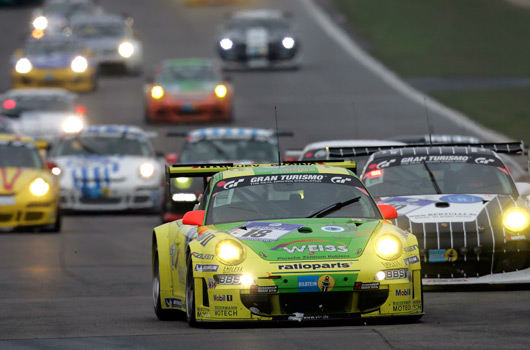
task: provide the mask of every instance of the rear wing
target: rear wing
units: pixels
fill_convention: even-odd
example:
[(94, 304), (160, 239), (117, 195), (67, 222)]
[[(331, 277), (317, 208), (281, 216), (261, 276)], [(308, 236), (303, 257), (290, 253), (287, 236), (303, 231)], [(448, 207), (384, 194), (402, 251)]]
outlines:
[(169, 182), (171, 178), (184, 177), (200, 177), (205, 178), (210, 177), (219, 172), (227, 170), (244, 168), (263, 167), (277, 166), (278, 167), (284, 166), (319, 165), (333, 166), (348, 169), (355, 173), (356, 165), (355, 161), (348, 161), (336, 160), (334, 161), (300, 162), (298, 161), (292, 162), (264, 164), (241, 164), (227, 163), (205, 164), (186, 164), (166, 165), (165, 169), (166, 177), (166, 182)]
[(327, 147), (327, 157), (344, 158), (370, 155), (377, 152), (386, 150), (410, 148), (415, 148), (430, 149), (444, 147), (465, 147), (477, 149), (488, 149), (498, 153), (513, 154), (524, 154), (524, 141), (514, 141), (516, 142), (496, 143), (439, 143), (431, 145), (423, 143), (421, 144), (411, 144), (403, 145), (383, 146), (359, 147)]

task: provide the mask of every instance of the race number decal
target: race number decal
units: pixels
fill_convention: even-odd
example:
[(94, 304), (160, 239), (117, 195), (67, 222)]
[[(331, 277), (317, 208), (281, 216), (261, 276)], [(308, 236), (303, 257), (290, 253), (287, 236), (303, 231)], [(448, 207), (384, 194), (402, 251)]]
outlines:
[(227, 232), (242, 240), (254, 240), (268, 242), (275, 241), (291, 232), (305, 226), (303, 225), (279, 223), (255, 222), (246, 222), (248, 223)]

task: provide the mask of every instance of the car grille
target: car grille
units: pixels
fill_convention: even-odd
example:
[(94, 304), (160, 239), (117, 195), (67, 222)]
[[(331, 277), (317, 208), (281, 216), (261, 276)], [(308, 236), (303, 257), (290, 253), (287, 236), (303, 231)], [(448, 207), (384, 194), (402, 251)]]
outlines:
[(118, 204), (121, 202), (121, 198), (105, 198), (101, 197), (99, 198), (81, 198), (79, 199), (80, 203), (85, 204), (91, 205), (106, 204)]
[(11, 220), (12, 215), (10, 214), (0, 214), (0, 222), (7, 222)]

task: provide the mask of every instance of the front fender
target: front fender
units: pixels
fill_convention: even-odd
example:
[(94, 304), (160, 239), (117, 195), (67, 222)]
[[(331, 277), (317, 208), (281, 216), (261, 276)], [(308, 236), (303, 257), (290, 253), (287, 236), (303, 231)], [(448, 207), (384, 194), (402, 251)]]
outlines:
[(152, 274), (153, 270), (155, 254), (158, 253), (160, 276), (160, 290), (169, 291), (172, 289), (171, 278), (171, 274), (172, 258), (170, 250), (171, 249), (170, 238), (170, 222), (154, 228), (152, 239)]

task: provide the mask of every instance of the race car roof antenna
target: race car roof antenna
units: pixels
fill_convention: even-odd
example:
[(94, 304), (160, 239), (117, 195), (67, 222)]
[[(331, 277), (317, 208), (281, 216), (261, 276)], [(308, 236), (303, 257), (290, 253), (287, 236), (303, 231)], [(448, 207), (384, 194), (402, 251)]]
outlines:
[(432, 132), (431, 127), (428, 110), (427, 105), (427, 101), (425, 95), (424, 97), (424, 105), (426, 114), (426, 118), (428, 130), (429, 139), (429, 143), (431, 147), (433, 146), (432, 139)]
[(276, 131), (276, 135), (278, 147), (278, 165), (281, 166), (282, 164), (281, 154), (280, 150), (279, 133), (278, 125), (277, 110), (277, 106), (274, 106), (275, 116)]

